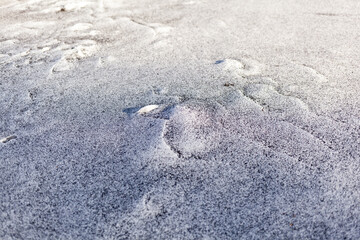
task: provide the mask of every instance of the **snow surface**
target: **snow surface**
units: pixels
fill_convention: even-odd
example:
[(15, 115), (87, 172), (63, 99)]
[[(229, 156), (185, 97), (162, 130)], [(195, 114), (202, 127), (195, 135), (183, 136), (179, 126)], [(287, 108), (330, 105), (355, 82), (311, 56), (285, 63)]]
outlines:
[(0, 235), (0, 239), (360, 239), (360, 28), (360, 2), (356, 0), (251, 0), (203, 0), (191, 1), (169, 0), (136, 0), (130, 1), (96, 0), (0, 0)]

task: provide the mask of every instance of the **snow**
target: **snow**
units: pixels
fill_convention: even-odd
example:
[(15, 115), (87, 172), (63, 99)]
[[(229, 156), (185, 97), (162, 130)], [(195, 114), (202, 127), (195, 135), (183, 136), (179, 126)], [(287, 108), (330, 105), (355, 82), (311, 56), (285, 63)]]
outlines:
[(360, 189), (360, 102), (359, 2), (354, 0), (316, 1), (280, 0), (276, 1), (254, 0), (203, 1), (155, 0), (130, 1), (100, 0), (59, 1), (29, 0), (14, 1), (2, 0), (0, 7), (0, 239), (351, 239), (359, 239)]

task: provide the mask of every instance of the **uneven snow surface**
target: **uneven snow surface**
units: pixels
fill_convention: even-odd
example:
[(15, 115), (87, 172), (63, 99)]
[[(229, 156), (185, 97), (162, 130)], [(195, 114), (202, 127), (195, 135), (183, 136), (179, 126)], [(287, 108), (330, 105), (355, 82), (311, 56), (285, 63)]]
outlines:
[(293, 239), (360, 239), (360, 2), (356, 0), (193, 0), (0, 0), (0, 239)]

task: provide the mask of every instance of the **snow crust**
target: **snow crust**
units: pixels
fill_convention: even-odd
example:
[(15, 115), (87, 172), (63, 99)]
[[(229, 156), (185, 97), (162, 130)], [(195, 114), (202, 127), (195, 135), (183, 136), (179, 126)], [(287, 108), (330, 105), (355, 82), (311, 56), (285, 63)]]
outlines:
[(356, 0), (314, 1), (282, 0), (272, 1), (256, 0), (252, 1), (238, 0), (217, 1), (143, 0), (122, 1), (108, 0), (47, 0), (2, 0), (0, 7), (0, 239), (360, 239), (360, 73), (359, 8)]

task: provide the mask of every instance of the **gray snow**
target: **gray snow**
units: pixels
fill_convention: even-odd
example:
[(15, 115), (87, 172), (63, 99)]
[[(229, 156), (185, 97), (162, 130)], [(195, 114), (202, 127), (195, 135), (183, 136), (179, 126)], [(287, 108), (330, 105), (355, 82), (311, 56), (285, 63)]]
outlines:
[(127, 1), (105, 0), (47, 0), (2, 0), (0, 6), (0, 239), (360, 239), (360, 40), (360, 3), (356, 0), (313, 1), (307, 0), (228, 0), (224, 1), (206, 0), (183, 1), (177, 0), (135, 0)]

